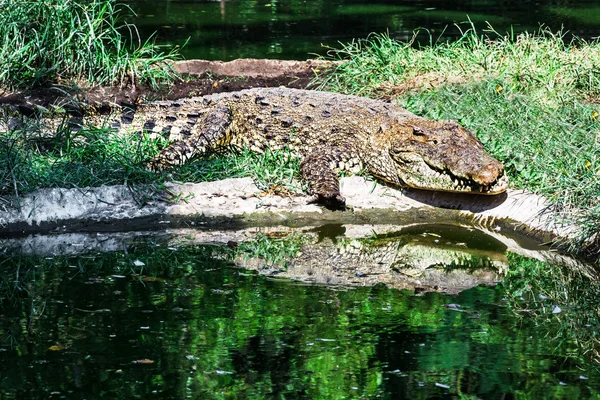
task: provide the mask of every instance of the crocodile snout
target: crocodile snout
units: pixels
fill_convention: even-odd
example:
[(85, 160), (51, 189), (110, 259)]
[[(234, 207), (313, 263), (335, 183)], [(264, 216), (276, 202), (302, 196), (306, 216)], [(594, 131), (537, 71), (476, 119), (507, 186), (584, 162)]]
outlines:
[(504, 174), (504, 165), (496, 160), (492, 160), (488, 163), (482, 167), (473, 174), (473, 180), (481, 185), (486, 186), (492, 185), (494, 183)]

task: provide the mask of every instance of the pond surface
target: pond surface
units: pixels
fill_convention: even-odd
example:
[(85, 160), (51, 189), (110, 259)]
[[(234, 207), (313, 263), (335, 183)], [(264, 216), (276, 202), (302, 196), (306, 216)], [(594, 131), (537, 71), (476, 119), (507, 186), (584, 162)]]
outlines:
[(491, 0), (465, 1), (437, 0), (409, 1), (385, 0), (190, 0), (135, 0), (128, 3), (138, 15), (133, 21), (145, 37), (157, 30), (159, 44), (180, 45), (190, 39), (183, 51), (184, 57), (219, 60), (229, 60), (246, 57), (261, 58), (300, 59), (314, 58), (315, 54), (325, 55), (328, 46), (340, 48), (339, 43), (367, 37), (371, 32), (388, 33), (394, 38), (408, 42), (416, 29), (422, 29), (416, 41), (426, 45), (433, 41), (452, 40), (469, 27), (468, 20), (472, 21), (480, 32), (490, 23), (498, 33), (530, 31), (535, 33), (542, 24), (557, 32), (561, 27), (587, 40), (600, 35), (600, 6), (596, 0), (541, 0), (537, 1)]
[[(461, 242), (448, 242), (444, 229), (423, 228), (359, 239), (330, 234), (331, 229), (317, 231), (308, 242), (294, 235), (278, 234), (259, 235), (243, 244), (230, 241), (227, 246), (194, 244), (194, 231), (170, 237), (138, 236), (121, 243), (110, 235), (91, 235), (86, 239), (115, 250), (104, 253), (82, 251), (72, 235), (51, 249), (41, 246), (40, 237), (26, 238), (19, 247), (3, 241), (5, 253), (0, 259), (2, 307), (0, 313), (0, 398), (158, 398), (162, 399), (289, 398), (308, 399), (549, 398), (587, 398), (600, 396), (597, 335), (598, 329), (599, 284), (582, 269), (546, 263), (509, 251), (495, 239), (468, 231), (451, 234)], [(435, 291), (399, 290), (385, 285), (361, 286), (359, 274), (355, 285), (312, 285), (279, 277), (272, 261), (284, 253), (288, 268), (278, 267), (280, 272), (301, 268), (301, 254), (328, 241), (333, 244), (325, 263), (353, 251), (357, 260), (388, 255), (378, 263), (388, 263), (397, 275), (414, 276), (415, 263), (407, 262), (418, 244), (427, 269), (466, 271), (488, 281), (452, 295)], [(265, 260), (260, 274), (236, 267), (259, 255)], [(348, 257), (337, 268), (350, 266)], [(482, 269), (489, 272), (481, 276), (474, 272)]]

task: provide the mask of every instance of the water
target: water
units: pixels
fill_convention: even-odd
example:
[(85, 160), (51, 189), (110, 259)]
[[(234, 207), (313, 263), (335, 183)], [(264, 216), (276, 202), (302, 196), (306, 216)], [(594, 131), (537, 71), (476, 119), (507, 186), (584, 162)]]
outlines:
[[(44, 236), (1, 242), (5, 255), (0, 258), (2, 306), (0, 310), (0, 398), (158, 398), (162, 399), (283, 398), (315, 399), (512, 398), (588, 398), (600, 395), (597, 342), (599, 285), (580, 264), (552, 265), (511, 251), (502, 241), (472, 229), (460, 230), (427, 226), (365, 236), (347, 228), (328, 226), (299, 235), (275, 231), (242, 243), (249, 233), (224, 232), (217, 241), (229, 241), (229, 246), (198, 244), (215, 238), (215, 233), (189, 230), (175, 233), (131, 234), (68, 235), (49, 242)], [(360, 286), (367, 275), (352, 274), (356, 282), (333, 285), (312, 285), (280, 276), (304, 267), (302, 254), (326, 249), (320, 262), (341, 269), (361, 268), (371, 262), (390, 265), (394, 282), (424, 280), (433, 269), (475, 278), (456, 294), (402, 290), (384, 285)], [(561, 257), (530, 246), (522, 252), (540, 257)], [(280, 254), (287, 254), (287, 269), (273, 262)], [(262, 274), (235, 267), (236, 263), (259, 269)], [(422, 264), (409, 260), (420, 249)], [(85, 251), (80, 243), (97, 243)], [(257, 264), (251, 261), (258, 254), (264, 259)], [(415, 265), (426, 265), (419, 275)]]
[(436, 41), (452, 40), (469, 27), (469, 19), (481, 31), (491, 24), (499, 33), (528, 31), (536, 32), (542, 24), (556, 31), (562, 28), (583, 38), (589, 39), (600, 35), (600, 5), (594, 0), (550, 0), (528, 1), (500, 0), (457, 1), (441, 0), (408, 1), (376, 0), (371, 1), (357, 0), (195, 0), (172, 1), (168, 0), (136, 0), (129, 3), (138, 15), (133, 21), (145, 37), (157, 30), (158, 43), (168, 45), (181, 45), (189, 38), (189, 42), (182, 52), (186, 58), (225, 60), (245, 57), (289, 59), (304, 59), (326, 54), (328, 47), (341, 48), (339, 43), (367, 37), (371, 32), (389, 32), (390, 36), (405, 41), (412, 39), (414, 29), (422, 29), (416, 40), (423, 45)]

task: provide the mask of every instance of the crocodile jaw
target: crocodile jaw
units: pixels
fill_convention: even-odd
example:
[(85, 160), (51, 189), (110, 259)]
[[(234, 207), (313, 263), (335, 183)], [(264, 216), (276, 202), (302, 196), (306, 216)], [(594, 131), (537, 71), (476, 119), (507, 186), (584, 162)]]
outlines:
[(389, 170), (393, 169), (393, 179), (398, 181), (394, 183), (419, 189), (478, 194), (500, 194), (508, 189), (508, 180), (504, 172), (504, 165), (486, 152), (483, 145), (474, 134), (454, 121), (434, 121), (417, 118), (413, 118), (400, 124), (390, 126), (381, 130), (381, 136), (391, 159)]
[(488, 156), (488, 162), (467, 173), (454, 169), (450, 166), (438, 168), (427, 163), (422, 156), (416, 153), (408, 152), (401, 154), (396, 154), (394, 159), (397, 175), (400, 182), (409, 187), (418, 189), (465, 193), (493, 195), (505, 192), (508, 188), (508, 178), (504, 173), (503, 164)]

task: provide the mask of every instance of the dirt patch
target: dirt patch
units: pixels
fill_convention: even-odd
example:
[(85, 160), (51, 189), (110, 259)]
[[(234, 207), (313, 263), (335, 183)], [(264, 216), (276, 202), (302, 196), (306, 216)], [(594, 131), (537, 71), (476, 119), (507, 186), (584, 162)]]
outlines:
[(100, 103), (133, 104), (158, 100), (171, 100), (188, 97), (201, 96), (221, 92), (227, 92), (259, 87), (274, 87), (307, 88), (317, 73), (324, 73), (336, 63), (316, 60), (298, 61), (242, 59), (228, 62), (197, 60), (182, 61), (173, 64), (173, 68), (180, 73), (182, 78), (171, 85), (165, 85), (157, 90), (147, 85), (139, 85), (123, 87), (95, 87), (83, 88), (74, 86), (56, 85), (21, 92), (6, 94), (0, 97), (0, 104), (33, 104), (45, 106), (70, 102), (74, 99), (92, 104)]

